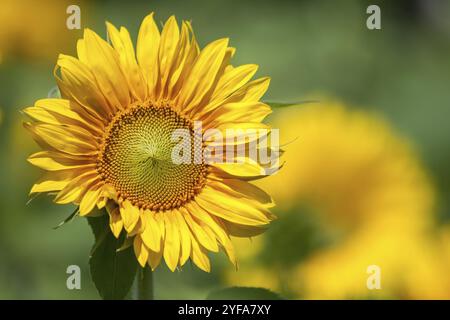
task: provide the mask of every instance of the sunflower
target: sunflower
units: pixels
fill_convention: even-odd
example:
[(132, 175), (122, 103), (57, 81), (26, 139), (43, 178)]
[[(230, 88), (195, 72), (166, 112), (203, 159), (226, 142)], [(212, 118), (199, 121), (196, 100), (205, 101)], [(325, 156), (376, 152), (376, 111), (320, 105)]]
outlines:
[[(207, 162), (204, 153), (216, 141), (207, 139), (200, 142), (200, 148), (192, 148), (190, 158), (199, 160), (180, 164), (173, 161), (172, 153), (177, 144), (173, 140), (173, 132), (180, 129), (188, 133), (189, 138), (196, 139), (195, 122), (201, 121), (203, 132), (213, 127), (221, 132), (237, 128), (268, 129), (261, 121), (272, 111), (269, 106), (259, 101), (268, 88), (269, 78), (251, 80), (258, 67), (252, 64), (234, 67), (229, 63), (236, 49), (229, 47), (229, 39), (220, 39), (209, 44), (200, 50), (189, 22), (183, 21), (180, 28), (174, 16), (168, 19), (160, 32), (151, 13), (143, 21), (138, 34), (136, 52), (126, 27), (118, 29), (107, 22), (108, 42), (89, 29), (85, 29), (83, 37), (77, 44), (77, 58), (60, 54), (54, 72), (62, 98), (38, 100), (35, 105), (24, 110), (32, 121), (23, 123), (43, 150), (30, 156), (28, 160), (34, 165), (47, 171), (40, 181), (33, 185), (31, 193), (55, 193), (54, 201), (59, 204), (73, 203), (79, 206), (79, 216), (98, 215), (98, 209), (107, 209), (112, 233), (118, 238), (123, 231), (132, 242), (137, 259), (143, 268), (147, 263), (154, 270), (163, 258), (172, 272), (190, 258), (201, 270), (210, 271), (209, 251), (216, 252), (223, 249), (232, 263), (237, 263), (230, 235), (248, 237), (262, 232), (274, 217), (269, 209), (274, 205), (270, 195), (247, 181), (262, 177), (263, 164), (246, 156), (243, 162)], [(234, 148), (241, 141), (225, 140)]]
[(434, 189), (428, 176), (410, 142), (395, 131), (390, 124), (376, 114), (351, 108), (342, 103), (325, 97), (320, 99), (322, 103), (297, 109), (282, 110), (272, 119), (271, 124), (280, 129), (282, 142), (288, 144), (290, 152), (283, 157), (286, 162), (284, 169), (268, 181), (258, 181), (258, 186), (268, 189), (283, 209), (288, 210), (293, 209), (301, 200), (326, 215), (326, 220), (334, 227), (351, 228), (366, 221), (379, 219), (381, 215), (389, 217), (409, 215), (409, 225), (429, 218), (434, 206), (435, 196)]
[[(51, 0), (41, 0), (38, 7), (34, 0), (1, 0), (0, 20), (2, 27), (0, 31), (0, 61), (19, 57), (27, 59), (31, 61), (54, 59), (56, 57), (58, 48), (68, 48), (71, 41), (75, 39), (74, 34), (79, 30), (70, 30), (64, 27), (68, 16), (65, 12), (72, 2), (68, 0), (55, 1)], [(86, 9), (87, 5), (84, 1), (77, 1), (78, 5)]]

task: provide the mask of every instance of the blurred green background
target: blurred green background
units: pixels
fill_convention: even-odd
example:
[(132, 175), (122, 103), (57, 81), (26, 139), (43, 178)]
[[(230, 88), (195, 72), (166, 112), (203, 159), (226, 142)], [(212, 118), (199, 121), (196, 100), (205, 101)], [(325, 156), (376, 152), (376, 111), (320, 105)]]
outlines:
[[(450, 222), (450, 124), (450, 1), (298, 1), (245, 1), (241, 0), (183, 1), (152, 0), (142, 1), (27, 1), (0, 0), (0, 181), (0, 299), (98, 299), (98, 294), (89, 279), (88, 254), (94, 238), (85, 220), (79, 219), (57, 230), (51, 229), (74, 210), (69, 206), (53, 205), (50, 197), (40, 196), (27, 205), (29, 189), (40, 174), (39, 170), (27, 163), (26, 157), (38, 149), (22, 127), (21, 109), (46, 96), (55, 85), (52, 72), (58, 53), (75, 54), (76, 39), (83, 33), (79, 30), (66, 30), (66, 6), (77, 3), (81, 9), (82, 28), (89, 27), (105, 37), (104, 20), (127, 27), (135, 40), (143, 16), (155, 10), (157, 20), (164, 21), (173, 14), (180, 20), (191, 20), (200, 46), (220, 37), (229, 37), (237, 51), (232, 64), (257, 63), (260, 67), (258, 76), (268, 75), (273, 79), (265, 99), (277, 101), (297, 101), (316, 94), (335, 97), (353, 107), (381, 114), (400, 133), (413, 143), (436, 191), (437, 203), (433, 218), (438, 227)], [(205, 298), (209, 291), (228, 285), (226, 274), (233, 268), (220, 253), (214, 256), (211, 273), (207, 274), (188, 264), (181, 272), (171, 273), (163, 264), (156, 272), (156, 297), (162, 299)], [(281, 218), (269, 232), (268, 239), (278, 239), (266, 246), (264, 257), (258, 263), (265, 265), (270, 260), (292, 255), (292, 239), (303, 243), (306, 251), (297, 257), (299, 264), (323, 244), (316, 240), (315, 222), (305, 224), (305, 220), (313, 220), (311, 211), (296, 208), (298, 212), (284, 230)], [(369, 4), (377, 4), (381, 6), (382, 29), (371, 31), (366, 28), (366, 9)], [(82, 290), (66, 289), (66, 267), (73, 264), (80, 265), (82, 272)], [(303, 298), (302, 294), (286, 290), (282, 293), (289, 298)], [(406, 297), (400, 293), (389, 298)], [(366, 298), (368, 293), (354, 298)], [(442, 274), (446, 282), (450, 276)]]

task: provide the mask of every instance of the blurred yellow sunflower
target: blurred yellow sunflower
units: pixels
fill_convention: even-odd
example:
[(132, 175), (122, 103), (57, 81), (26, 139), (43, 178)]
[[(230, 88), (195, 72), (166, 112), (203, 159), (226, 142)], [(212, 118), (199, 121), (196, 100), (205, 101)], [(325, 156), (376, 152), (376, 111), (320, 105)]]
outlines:
[(235, 50), (228, 46), (228, 39), (216, 40), (200, 50), (189, 22), (184, 21), (180, 29), (174, 16), (169, 18), (160, 32), (151, 13), (144, 19), (139, 31), (135, 53), (128, 30), (106, 23), (111, 45), (88, 28), (77, 44), (78, 59), (61, 54), (58, 59), (55, 76), (63, 99), (42, 99), (24, 111), (33, 121), (24, 124), (43, 150), (30, 156), (29, 162), (47, 171), (43, 178), (31, 188), (31, 193), (56, 193), (55, 202), (60, 204), (71, 203), (79, 205), (79, 215), (86, 216), (93, 213), (95, 207), (107, 209), (113, 234), (118, 237), (124, 228), (128, 238), (132, 238), (136, 257), (142, 266), (149, 264), (154, 270), (163, 258), (172, 271), (185, 264), (189, 257), (201, 270), (210, 271), (209, 251), (216, 252), (222, 247), (231, 261), (236, 262), (230, 235), (246, 236), (261, 232), (274, 217), (268, 209), (274, 205), (269, 195), (247, 181), (253, 178), (260, 178), (261, 166), (257, 161), (241, 163), (206, 163), (203, 154), (211, 141), (203, 141), (199, 149), (193, 148), (189, 160), (201, 160), (178, 164), (172, 160), (172, 151), (176, 144), (172, 139), (174, 130), (183, 129), (195, 140), (194, 121), (202, 121), (202, 131), (212, 127), (222, 131), (232, 128), (268, 128), (260, 122), (272, 109), (259, 101), (269, 86), (269, 77), (250, 81), (257, 69), (256, 65), (231, 66), (230, 60)]
[[(256, 184), (267, 190), (279, 204), (278, 208), (280, 227), (275, 226), (259, 240), (264, 244), (248, 249), (259, 251), (251, 253), (254, 258), (240, 260), (241, 273), (226, 271), (227, 282), (233, 285), (250, 282), (254, 286), (265, 286), (264, 280), (241, 276), (261, 264), (261, 259), (270, 254), (275, 262), (265, 266), (264, 272), (271, 275), (271, 288), (281, 288), (286, 293), (298, 298), (323, 299), (364, 298), (370, 297), (387, 298), (444, 298), (450, 295), (450, 278), (445, 271), (450, 265), (442, 243), (435, 235), (434, 221), (435, 191), (426, 172), (406, 139), (396, 134), (386, 122), (376, 115), (363, 111), (353, 110), (338, 102), (323, 99), (321, 103), (294, 109), (279, 110), (271, 121), (272, 127), (280, 128), (281, 142), (289, 144), (289, 150), (284, 157), (286, 163), (282, 170), (266, 183), (262, 180)], [(372, 265), (379, 266), (381, 271), (381, 290), (368, 290), (367, 280), (370, 275), (366, 269)], [(294, 224), (311, 216), (316, 225), (302, 229)], [(276, 263), (286, 255), (290, 265)], [(297, 244), (290, 248), (289, 243)]]
[[(18, 56), (35, 60), (38, 59), (55, 59), (57, 52), (63, 48), (69, 48), (70, 43), (79, 30), (69, 30), (66, 26), (66, 20), (68, 16), (66, 13), (67, 8), (73, 3), (68, 0), (55, 1), (53, 0), (41, 0), (37, 6), (36, 1), (30, 0), (2, 0), (0, 14), (0, 62), (14, 56)], [(78, 5), (86, 9), (86, 4), (82, 1), (77, 1)], [(84, 14), (90, 11), (86, 10), (83, 13), (84, 22), (86, 17)]]
[(327, 215), (327, 221), (333, 226), (338, 225), (349, 228), (370, 218), (377, 219), (383, 214), (393, 219), (401, 213), (407, 213), (412, 224), (423, 220), (413, 218), (427, 216), (433, 208), (434, 200), (434, 192), (427, 175), (408, 141), (396, 134), (386, 122), (376, 115), (360, 110), (352, 110), (339, 102), (325, 100), (320, 104), (310, 105), (303, 108), (283, 110), (278, 113), (271, 123), (273, 127), (280, 128), (281, 141), (288, 144), (291, 151), (283, 157), (286, 162), (286, 169), (281, 171), (267, 183), (263, 181), (259, 184), (271, 189), (271, 194), (279, 203), (280, 209), (288, 209), (296, 206), (298, 202), (303, 200)]

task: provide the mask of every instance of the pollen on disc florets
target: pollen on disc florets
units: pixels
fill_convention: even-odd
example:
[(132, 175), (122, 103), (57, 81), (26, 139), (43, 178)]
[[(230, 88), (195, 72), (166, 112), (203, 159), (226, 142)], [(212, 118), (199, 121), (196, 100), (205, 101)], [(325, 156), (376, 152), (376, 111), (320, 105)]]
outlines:
[(192, 199), (201, 189), (204, 185), (207, 172), (207, 165), (202, 162), (197, 164), (194, 160), (195, 152), (202, 152), (202, 150), (195, 150), (194, 143), (191, 143), (191, 161), (187, 163), (175, 164), (172, 158), (172, 151), (177, 142), (172, 140), (172, 135), (175, 129), (187, 129), (190, 134), (191, 141), (194, 141), (194, 132), (192, 122), (180, 115), (169, 106), (161, 106), (150, 103), (143, 105), (137, 105), (116, 115), (107, 128), (98, 160), (97, 169), (104, 181), (112, 185), (118, 193), (117, 197), (128, 200), (135, 206), (156, 211), (173, 209), (181, 206)]

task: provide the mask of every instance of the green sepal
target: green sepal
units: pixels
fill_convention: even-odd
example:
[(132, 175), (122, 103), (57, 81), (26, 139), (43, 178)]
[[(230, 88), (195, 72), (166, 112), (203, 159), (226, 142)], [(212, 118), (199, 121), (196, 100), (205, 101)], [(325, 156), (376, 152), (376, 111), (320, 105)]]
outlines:
[(55, 230), (72, 221), (78, 216), (79, 212), (79, 208), (77, 207), (68, 217), (57, 225), (58, 226), (53, 227), (54, 231)]

